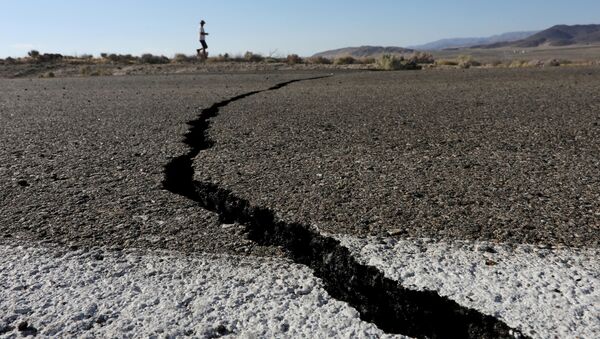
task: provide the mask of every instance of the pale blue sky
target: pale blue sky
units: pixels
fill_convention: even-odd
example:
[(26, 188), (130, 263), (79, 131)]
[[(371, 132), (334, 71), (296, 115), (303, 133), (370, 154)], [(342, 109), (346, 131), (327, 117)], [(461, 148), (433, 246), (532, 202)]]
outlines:
[(27, 51), (34, 48), (44, 52), (75, 54), (110, 52), (140, 54), (146, 52), (170, 56), (179, 52), (193, 54), (198, 44), (197, 37), (198, 23), (202, 17), (207, 21), (206, 31), (211, 33), (207, 40), (212, 54), (228, 52), (234, 54), (249, 50), (265, 54), (274, 51), (281, 55), (292, 53), (308, 55), (327, 49), (368, 44), (373, 45), (407, 46), (450, 37), (486, 36), (511, 31), (544, 29), (556, 24), (578, 24), (599, 23), (600, 0), (504, 0), (500, 1), (474, 0), (430, 0), (426, 1), (380, 0), (363, 1), (351, 0), (338, 1), (314, 0), (287, 1), (283, 0), (146, 0), (26, 0), (0, 0), (0, 57), (25, 55)]

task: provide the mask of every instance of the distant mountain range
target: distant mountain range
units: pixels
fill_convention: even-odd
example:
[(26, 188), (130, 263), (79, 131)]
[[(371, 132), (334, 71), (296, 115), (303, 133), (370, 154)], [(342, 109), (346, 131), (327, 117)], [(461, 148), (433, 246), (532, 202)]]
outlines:
[(562, 46), (577, 45), (600, 44), (600, 25), (593, 24), (589, 25), (557, 25), (520, 40), (509, 42), (501, 42), (473, 47), (486, 48), (513, 47), (528, 48), (544, 46)]
[(414, 50), (400, 47), (393, 47), (371, 46), (362, 46), (358, 47), (350, 47), (326, 51), (315, 54), (313, 57), (323, 57), (333, 59), (342, 56), (351, 56), (356, 58), (369, 57), (378, 57), (384, 54), (397, 55), (412, 53), (414, 52)]
[(539, 32), (540, 31), (524, 31), (520, 32), (512, 32), (486, 37), (458, 38), (443, 39), (421, 45), (413, 46), (409, 46), (409, 48), (424, 51), (432, 51), (455, 48), (466, 48), (474, 46), (491, 44), (503, 42), (511, 42), (525, 39)]
[(400, 55), (404, 55), (415, 52), (416, 50), (425, 51), (431, 51), (447, 49), (474, 48), (484, 48), (489, 49), (505, 47), (530, 48), (545, 46), (557, 47), (559, 46), (600, 44), (600, 25), (592, 24), (588, 25), (557, 25), (545, 30), (536, 32), (516, 32), (506, 33), (485, 38), (467, 38), (445, 39), (417, 46), (410, 46), (412, 48), (371, 46), (351, 47), (331, 50), (315, 54), (314, 57), (323, 57), (332, 59), (342, 56), (351, 56), (356, 58), (367, 57), (378, 57), (384, 54)]

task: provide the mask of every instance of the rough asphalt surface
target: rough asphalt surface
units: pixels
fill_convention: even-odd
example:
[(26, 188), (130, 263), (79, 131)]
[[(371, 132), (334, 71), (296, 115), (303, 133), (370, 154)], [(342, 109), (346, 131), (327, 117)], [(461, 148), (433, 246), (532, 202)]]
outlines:
[(277, 249), (256, 247), (242, 235), (236, 227), (220, 224), (216, 215), (196, 206), (193, 202), (164, 190), (162, 186), (163, 168), (170, 158), (184, 152), (186, 147), (181, 140), (188, 127), (185, 122), (192, 119), (203, 107), (232, 96), (298, 77), (298, 73), (285, 75), (224, 75), (137, 77), (120, 77), (65, 79), (0, 80), (0, 212), (0, 240), (9, 243), (19, 240), (44, 241), (76, 247), (145, 248), (172, 249), (177, 251), (270, 255), (277, 254)]
[[(382, 73), (342, 73), (326, 79), (294, 83), (276, 91), (262, 92), (223, 106), (207, 131), (215, 146), (200, 152), (195, 160), (196, 180), (215, 183), (254, 205), (271, 209), (281, 220), (312, 225), (327, 233), (447, 239), (462, 239), (577, 246), (599, 245), (600, 211), (600, 142), (600, 100), (596, 96), (600, 70), (578, 68), (543, 70), (488, 70)], [(201, 109), (244, 93), (262, 90), (287, 80), (313, 77), (323, 74), (282, 73), (246, 75), (158, 76), (67, 79), (0, 80), (0, 243), (11, 245), (36, 242), (66, 245), (72, 249), (96, 247), (100, 250), (129, 248), (281, 256), (279, 248), (257, 246), (246, 238), (240, 225), (223, 225), (216, 215), (163, 188), (164, 167), (171, 159), (188, 151), (182, 139), (189, 127), (184, 122), (196, 119)]]
[(445, 238), (577, 246), (599, 246), (600, 239), (600, 99), (598, 95), (599, 69), (561, 68), (522, 70), (501, 69), (487, 70), (340, 74), (328, 79), (294, 84), (275, 92), (262, 93), (230, 104), (214, 119), (209, 133), (216, 146), (200, 153), (195, 164), (196, 180), (213, 182), (256, 205), (273, 209), (280, 219), (314, 225), (324, 232), (363, 235)]

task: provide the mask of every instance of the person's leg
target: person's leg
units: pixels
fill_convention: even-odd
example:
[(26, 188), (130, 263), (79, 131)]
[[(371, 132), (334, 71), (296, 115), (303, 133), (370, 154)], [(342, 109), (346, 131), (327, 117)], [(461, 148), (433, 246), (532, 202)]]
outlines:
[(203, 49), (202, 47), (202, 52), (204, 56), (205, 60), (207, 58), (208, 54), (207, 52), (208, 46), (206, 42), (207, 41), (202, 40), (201, 42)]

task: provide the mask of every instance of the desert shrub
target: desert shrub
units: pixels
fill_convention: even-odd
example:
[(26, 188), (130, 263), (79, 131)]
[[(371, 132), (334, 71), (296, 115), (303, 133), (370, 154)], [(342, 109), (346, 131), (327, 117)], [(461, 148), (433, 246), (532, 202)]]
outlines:
[(80, 74), (83, 76), (109, 76), (113, 75), (112, 71), (108, 70), (104, 70), (100, 68), (94, 68), (88, 65), (81, 68), (80, 69)]
[(535, 59), (527, 61), (527, 66), (530, 67), (542, 67), (544, 64), (544, 62), (540, 60)]
[(219, 54), (218, 56), (209, 58), (207, 61), (212, 62), (224, 62), (231, 61), (231, 58), (229, 54), (227, 53), (223, 54)]
[(343, 56), (335, 59), (334, 63), (337, 65), (348, 65), (356, 63), (356, 59), (354, 57), (350, 56)]
[(467, 69), (471, 67), (474, 67), (481, 66), (481, 63), (473, 59), (473, 57), (469, 55), (462, 55), (458, 56), (458, 65), (460, 68)]
[(28, 56), (34, 59), (37, 59), (40, 55), (39, 51), (35, 50), (32, 50), (28, 52)]
[(264, 60), (264, 58), (262, 55), (247, 51), (244, 55), (244, 60), (250, 62), (260, 62)]
[(80, 59), (88, 60), (93, 59), (93, 55), (87, 54), (82, 54), (80, 57)]
[(424, 52), (416, 52), (411, 55), (407, 58), (409, 62), (410, 61), (419, 64), (431, 64), (435, 63), (435, 60), (432, 54)]
[(502, 60), (496, 59), (497, 60), (493, 60), (487, 63), (488, 66), (497, 67), (501, 66), (503, 64)]
[(52, 72), (50, 72), (43, 74), (39, 75), (39, 78), (54, 78), (55, 76), (56, 75)]
[(365, 64), (375, 64), (377, 61), (378, 60), (372, 57), (364, 57), (356, 60), (356, 63)]
[(293, 65), (301, 63), (303, 63), (303, 59), (299, 56), (296, 54), (291, 54), (287, 56), (286, 60), (288, 64)]
[(525, 60), (512, 60), (508, 66), (510, 68), (520, 68), (529, 66), (529, 61)]
[(434, 62), (436, 63), (434, 64), (441, 66), (458, 66), (458, 62), (454, 60), (438, 60)]
[(80, 69), (80, 74), (86, 76), (87, 76), (91, 75), (93, 71), (91, 67), (89, 66), (85, 66)]
[(332, 62), (330, 59), (320, 56), (316, 57), (312, 57), (307, 59), (307, 62), (311, 64), (331, 64)]
[(42, 55), (38, 56), (38, 60), (42, 62), (52, 62), (59, 61), (63, 59), (63, 55), (59, 54), (51, 54), (45, 53)]
[[(134, 63), (138, 61), (138, 58), (133, 56), (130, 54), (123, 55), (119, 54), (115, 54), (113, 53), (111, 54), (107, 54), (104, 58), (108, 60), (112, 63), (118, 63), (129, 64)], [(105, 54), (107, 53), (102, 53)]]
[(561, 62), (559, 60), (555, 59), (550, 59), (552, 60), (547, 60), (544, 65), (544, 66), (549, 67), (557, 67), (561, 65)]
[(564, 59), (559, 59), (558, 62), (559, 60), (559, 65), (569, 65), (573, 64), (573, 61), (572, 60)]
[(402, 67), (401, 62), (404, 60), (399, 59), (392, 55), (383, 55), (377, 60), (376, 64), (377, 68), (383, 70), (396, 70), (401, 68)]
[(265, 57), (263, 61), (266, 63), (278, 63), (287, 62), (287, 58), (285, 59), (273, 57)]
[(393, 55), (386, 55), (381, 56), (376, 62), (377, 69), (389, 71), (396, 70), (411, 70), (420, 69), (420, 66), (413, 61), (406, 60), (402, 57), (397, 57)]
[(149, 53), (145, 53), (147, 54), (143, 54), (140, 58), (140, 61), (145, 64), (165, 64), (170, 62), (170, 61), (167, 57), (163, 56), (156, 56)]
[(107, 59), (108, 57), (108, 53), (100, 53), (101, 58), (103, 59)]
[(178, 53), (179, 54), (175, 54), (174, 58), (172, 60), (173, 63), (187, 63), (192, 61), (194, 59), (184, 54)]

